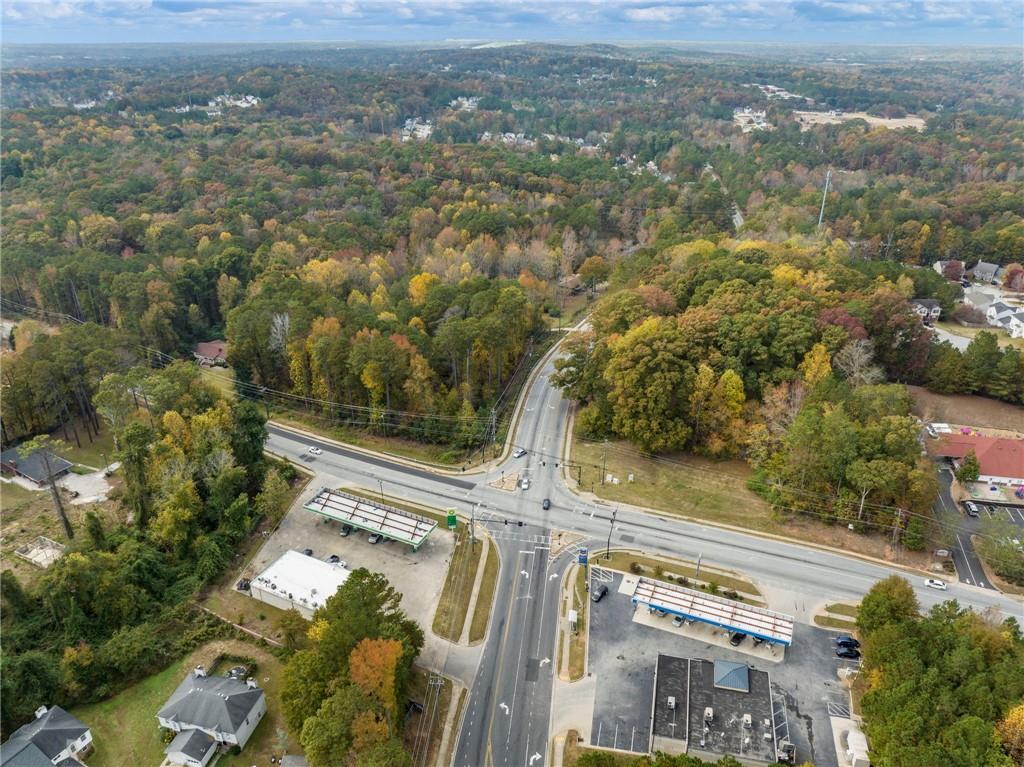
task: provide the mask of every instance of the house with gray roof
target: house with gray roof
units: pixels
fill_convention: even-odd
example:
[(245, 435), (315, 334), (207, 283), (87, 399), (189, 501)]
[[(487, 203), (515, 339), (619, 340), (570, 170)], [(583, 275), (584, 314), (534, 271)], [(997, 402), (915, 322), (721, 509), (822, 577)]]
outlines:
[(218, 746), (243, 748), (266, 712), (265, 692), (251, 679), (245, 681), (229, 676), (208, 676), (199, 665), (182, 682), (157, 714), (159, 724), (177, 734), (164, 751), (171, 763), (191, 767), (204, 767), (210, 761)]
[(972, 274), (974, 281), (982, 283), (991, 284), (996, 278), (999, 269), (999, 265), (982, 261), (980, 261), (972, 268)]
[(43, 706), (36, 710), (34, 720), (16, 730), (0, 748), (0, 767), (84, 767), (79, 757), (89, 752), (92, 746), (92, 735), (89, 727), (59, 706), (48, 708)]
[(941, 314), (941, 306), (938, 300), (925, 298), (923, 299), (914, 299), (909, 302), (912, 308), (921, 318), (924, 323), (929, 324), (938, 320)]
[[(0, 453), (0, 467), (4, 472), (11, 473), (29, 480), (40, 486), (48, 482), (51, 473), (54, 478), (62, 476), (70, 470), (73, 464), (49, 450), (41, 449), (23, 455), (20, 448), (11, 448)], [(49, 475), (46, 469), (49, 463)]]

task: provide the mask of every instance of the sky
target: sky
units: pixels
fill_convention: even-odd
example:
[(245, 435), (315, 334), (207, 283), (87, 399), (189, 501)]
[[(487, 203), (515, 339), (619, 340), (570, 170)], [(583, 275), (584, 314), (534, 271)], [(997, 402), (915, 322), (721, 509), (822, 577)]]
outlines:
[(3, 43), (265, 42), (336, 41), (395, 42), (471, 40), (592, 42), (663, 41), (728, 41), (867, 44), (1021, 45), (1024, 22), (1024, 0), (1, 0)]

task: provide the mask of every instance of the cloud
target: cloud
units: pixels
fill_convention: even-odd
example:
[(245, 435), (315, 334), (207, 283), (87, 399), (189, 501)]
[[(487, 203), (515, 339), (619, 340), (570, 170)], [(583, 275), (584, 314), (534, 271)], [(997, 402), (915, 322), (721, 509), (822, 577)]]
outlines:
[(1017, 43), (1024, 15), (1020, 2), (1000, 0), (4, 0), (1, 7), (9, 41), (107, 42), (110, 38), (109, 21), (146, 29), (147, 39), (187, 40), (280, 39), (397, 39), (399, 26), (404, 40), (458, 38), (596, 40), (692, 39), (704, 29), (721, 39), (825, 40), (855, 43), (877, 42), (879, 30), (885, 30), (885, 42), (932, 41), (971, 42), (953, 29), (990, 29), (992, 34), (978, 33), (976, 42)]

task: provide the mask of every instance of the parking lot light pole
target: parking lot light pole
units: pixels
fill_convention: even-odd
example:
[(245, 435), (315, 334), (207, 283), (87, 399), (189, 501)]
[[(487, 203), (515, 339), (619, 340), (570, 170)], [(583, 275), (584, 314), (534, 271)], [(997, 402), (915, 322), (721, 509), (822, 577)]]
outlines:
[(606, 548), (605, 560), (608, 560), (610, 557), (610, 541), (614, 527), (614, 524), (616, 520), (618, 505), (617, 505), (611, 516), (610, 521), (610, 525)]

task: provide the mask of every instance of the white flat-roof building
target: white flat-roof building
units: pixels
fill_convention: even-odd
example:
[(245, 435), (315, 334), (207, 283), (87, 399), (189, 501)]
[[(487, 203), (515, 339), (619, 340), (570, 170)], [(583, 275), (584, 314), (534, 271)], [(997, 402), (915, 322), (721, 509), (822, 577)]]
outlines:
[(326, 562), (290, 549), (250, 582), (250, 594), (253, 598), (282, 609), (297, 609), (306, 619), (311, 619), (315, 610), (323, 606), (326, 602), (348, 578), (350, 571), (340, 565)]

